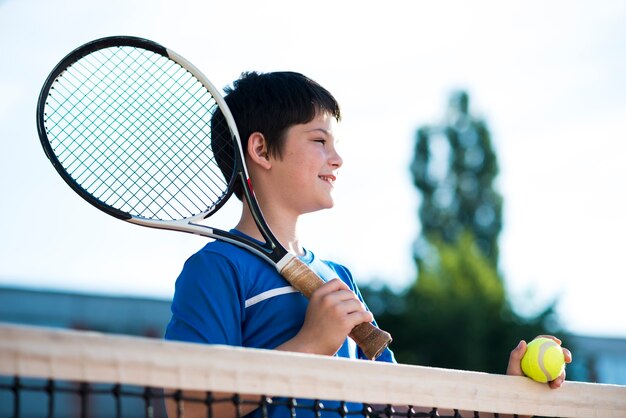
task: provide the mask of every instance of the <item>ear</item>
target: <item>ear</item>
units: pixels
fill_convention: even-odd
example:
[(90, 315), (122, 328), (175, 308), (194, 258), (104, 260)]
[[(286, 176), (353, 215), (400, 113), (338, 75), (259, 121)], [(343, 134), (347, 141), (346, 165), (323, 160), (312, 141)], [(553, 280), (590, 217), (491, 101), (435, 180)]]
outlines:
[(267, 142), (263, 134), (259, 132), (254, 132), (249, 136), (247, 146), (247, 156), (250, 160), (263, 168), (267, 169), (271, 168), (271, 163), (269, 157), (267, 146)]

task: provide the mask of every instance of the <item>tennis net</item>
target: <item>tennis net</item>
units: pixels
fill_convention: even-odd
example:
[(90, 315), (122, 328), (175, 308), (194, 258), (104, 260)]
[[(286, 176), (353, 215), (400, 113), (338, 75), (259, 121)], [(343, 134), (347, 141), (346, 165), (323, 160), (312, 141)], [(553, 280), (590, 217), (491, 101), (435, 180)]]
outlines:
[(446, 369), (350, 360), (304, 354), (162, 341), (154, 339), (67, 330), (0, 324), (0, 417), (219, 417), (226, 413), (222, 408), (230, 408), (230, 416), (243, 416), (250, 411), (260, 417), (429, 417), (433, 416), (470, 417), (533, 415), (556, 417), (626, 417), (626, 386), (568, 382), (556, 391), (526, 378)]

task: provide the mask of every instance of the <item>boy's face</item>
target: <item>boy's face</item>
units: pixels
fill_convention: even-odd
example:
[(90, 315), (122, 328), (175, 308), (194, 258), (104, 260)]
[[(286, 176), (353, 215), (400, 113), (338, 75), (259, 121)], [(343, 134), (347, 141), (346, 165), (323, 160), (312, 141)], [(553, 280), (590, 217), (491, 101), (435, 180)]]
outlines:
[(334, 203), (332, 196), (333, 184), (336, 179), (337, 173), (343, 162), (335, 147), (336, 143), (334, 132), (336, 121), (332, 116), (326, 113), (320, 113), (311, 122), (292, 126), (287, 130), (282, 157), (272, 157), (272, 168), (273, 182), (278, 197), (286, 209), (294, 211), (297, 215), (332, 207)]

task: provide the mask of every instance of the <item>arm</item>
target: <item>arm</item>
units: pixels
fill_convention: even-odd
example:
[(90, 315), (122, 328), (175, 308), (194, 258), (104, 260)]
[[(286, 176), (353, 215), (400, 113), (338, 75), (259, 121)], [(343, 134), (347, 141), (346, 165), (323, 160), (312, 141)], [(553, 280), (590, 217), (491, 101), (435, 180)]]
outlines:
[[(323, 285), (315, 291), (309, 301), (304, 322), (299, 332), (291, 339), (276, 347), (276, 350), (325, 355), (334, 355), (345, 341), (347, 336), (354, 326), (366, 321), (372, 321), (373, 317), (347, 285), (339, 279), (333, 279)], [(250, 401), (257, 404), (241, 404), (237, 413), (237, 407), (231, 402), (213, 403), (211, 411), (214, 416), (227, 418), (246, 415), (258, 408), (259, 395), (241, 395), (241, 401)], [(168, 417), (173, 418), (177, 417), (179, 408), (183, 410), (186, 418), (207, 417), (207, 406), (198, 402), (177, 402), (172, 399), (166, 399), (166, 406)], [(205, 394), (201, 392), (186, 391), (182, 396), (203, 399)], [(231, 393), (215, 393), (214, 397), (233, 397)]]
[(339, 349), (352, 329), (360, 323), (373, 321), (373, 315), (365, 307), (345, 283), (338, 279), (334, 279), (327, 282), (314, 292), (309, 301), (303, 326), (296, 336), (275, 348), (278, 350), (326, 355), (334, 355)]

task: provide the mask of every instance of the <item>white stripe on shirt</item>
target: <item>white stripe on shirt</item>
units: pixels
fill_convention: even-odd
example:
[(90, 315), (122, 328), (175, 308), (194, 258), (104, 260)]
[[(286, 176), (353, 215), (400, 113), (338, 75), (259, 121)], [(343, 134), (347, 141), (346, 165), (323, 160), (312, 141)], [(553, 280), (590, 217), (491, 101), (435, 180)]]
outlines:
[(255, 304), (270, 298), (281, 295), (290, 293), (299, 292), (291, 286), (283, 287), (272, 289), (259, 294), (245, 301), (245, 309)]

